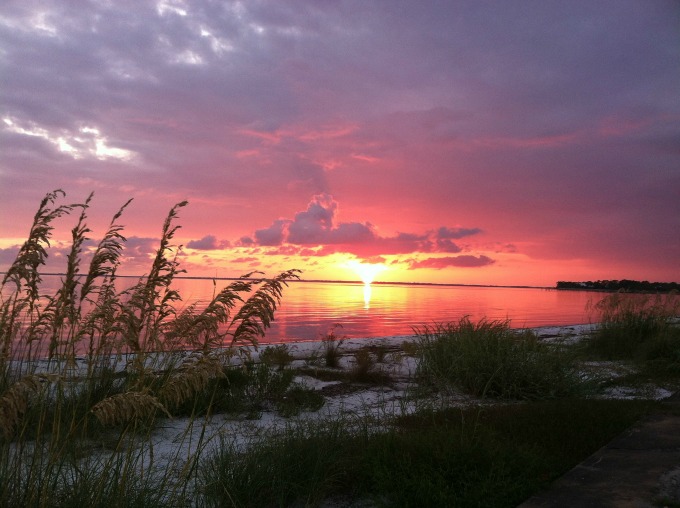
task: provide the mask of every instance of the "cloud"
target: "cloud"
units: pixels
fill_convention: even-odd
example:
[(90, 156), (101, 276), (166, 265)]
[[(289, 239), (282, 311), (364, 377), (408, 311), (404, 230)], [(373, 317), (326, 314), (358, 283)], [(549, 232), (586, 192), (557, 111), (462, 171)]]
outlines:
[(17, 254), (18, 254), (21, 247), (19, 245), (11, 247), (5, 248), (0, 248), (0, 266), (10, 266), (12, 262), (16, 259)]
[(269, 227), (256, 230), (254, 234), (254, 240), (261, 246), (273, 246), (285, 243), (300, 245), (355, 244), (370, 242), (377, 238), (370, 223), (351, 222), (347, 223), (336, 223), (336, 215), (338, 211), (338, 203), (328, 194), (324, 193), (313, 197), (306, 209), (295, 214), (294, 219), (277, 219)]
[(432, 257), (421, 260), (409, 260), (409, 269), (431, 268), (439, 270), (450, 267), (473, 268), (487, 266), (494, 263), (494, 260), (484, 255), (477, 256), (469, 255), (459, 255), (461, 256), (447, 257)]
[(235, 258), (230, 262), (237, 263), (252, 263), (260, 260), (256, 257), (248, 256), (250, 257), (241, 257)]
[(186, 243), (186, 247), (191, 249), (202, 250), (217, 250), (221, 249), (228, 248), (230, 245), (228, 241), (218, 241), (214, 235), (208, 235), (198, 240), (192, 240)]
[(131, 236), (133, 237), (128, 237), (124, 245), (123, 254), (124, 258), (150, 259), (157, 251), (159, 247), (159, 239), (145, 237), (141, 237)]
[(460, 247), (449, 239), (437, 239), (436, 248), (437, 251), (442, 252), (457, 253), (461, 251)]
[(481, 229), (477, 228), (465, 228), (459, 227), (453, 228), (441, 227), (437, 230), (436, 235), (438, 239), (458, 239), (477, 234), (481, 232)]
[(286, 231), (291, 221), (283, 220), (276, 220), (267, 228), (256, 230), (254, 234), (255, 240), (244, 238), (240, 239), (243, 244), (247, 244), (248, 240), (252, 243), (256, 243), (263, 246), (273, 246), (282, 244), (286, 236)]
[(378, 256), (406, 254), (418, 252), (438, 253), (457, 253), (464, 250), (452, 240), (480, 234), (482, 229), (457, 227), (453, 228), (443, 226), (422, 234), (402, 232), (390, 237), (379, 236), (376, 228), (369, 222), (338, 222), (339, 204), (330, 194), (321, 194), (313, 197), (304, 211), (297, 212), (292, 219), (281, 218), (274, 221), (269, 227), (256, 230), (253, 238), (247, 241), (241, 240), (241, 245), (256, 244), (261, 246), (280, 247), (268, 252), (279, 254), (283, 253), (290, 254), (292, 249), (301, 252), (304, 245), (306, 256), (324, 256), (335, 253), (349, 253), (364, 258), (370, 258)]
[(306, 245), (309, 244), (318, 244), (329, 243), (330, 237), (334, 228), (334, 218), (338, 205), (329, 194), (321, 194), (313, 197), (306, 210), (297, 213), (294, 219), (288, 226), (288, 235), (287, 240), (289, 243)]

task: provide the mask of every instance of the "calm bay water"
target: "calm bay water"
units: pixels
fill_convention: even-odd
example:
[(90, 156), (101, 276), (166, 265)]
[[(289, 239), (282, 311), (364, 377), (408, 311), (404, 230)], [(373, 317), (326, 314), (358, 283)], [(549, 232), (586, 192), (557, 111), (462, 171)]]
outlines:
[[(455, 320), (468, 315), (473, 321), (481, 318), (511, 320), (511, 326), (516, 328), (587, 323), (590, 319), (585, 309), (589, 300), (599, 300), (603, 294), (582, 291), (559, 291), (551, 289), (416, 285), (404, 284), (374, 284), (369, 287), (359, 283), (293, 282), (285, 289), (281, 305), (276, 313), (275, 321), (262, 342), (276, 342), (300, 340), (318, 340), (338, 323), (343, 327), (336, 330), (336, 334), (357, 338), (379, 337), (411, 334), (414, 327)], [(186, 302), (209, 299), (214, 289), (212, 280), (176, 279), (176, 285)], [(217, 289), (227, 285), (230, 281), (217, 281)]]
[[(335, 329), (336, 335), (358, 338), (381, 337), (412, 334), (415, 327), (457, 320), (467, 315), (474, 321), (482, 318), (509, 320), (513, 328), (590, 323), (591, 317), (586, 310), (589, 301), (598, 302), (604, 294), (581, 291), (560, 291), (552, 289), (422, 285), (406, 284), (374, 284), (368, 287), (360, 283), (292, 282), (284, 291), (281, 304), (275, 315), (275, 320), (262, 341), (266, 343), (318, 340), (337, 325), (342, 327)], [(183, 295), (179, 307), (197, 302), (199, 308), (210, 300), (213, 294), (229, 284), (230, 280), (194, 279), (175, 278), (172, 286)], [(61, 276), (44, 276), (41, 288), (45, 293), (53, 293), (60, 284)], [(138, 282), (136, 278), (118, 279), (118, 292)]]

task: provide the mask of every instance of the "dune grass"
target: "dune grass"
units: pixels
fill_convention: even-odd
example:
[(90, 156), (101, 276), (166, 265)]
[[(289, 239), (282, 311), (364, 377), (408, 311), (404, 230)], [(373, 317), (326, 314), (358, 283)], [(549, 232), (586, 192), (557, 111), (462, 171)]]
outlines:
[[(2, 280), (0, 312), (0, 506), (154, 506), (182, 498), (194, 469), (195, 457), (176, 457), (178, 465), (155, 471), (149, 433), (159, 421), (174, 414), (192, 417), (232, 405), (251, 412), (266, 401), (277, 401), (290, 389), (300, 398), (300, 388), (291, 386), (291, 378), (265, 368), (246, 370), (247, 381), (237, 388), (235, 369), (227, 365), (234, 354), (247, 361), (248, 347), (254, 346), (270, 324), (288, 280), (298, 278), (298, 270), (289, 270), (269, 280), (249, 273), (217, 292), (200, 310), (195, 303), (177, 311), (181, 296), (173, 286), (173, 280), (181, 271), (173, 239), (179, 227), (175, 223), (184, 201), (173, 207), (164, 222), (159, 246), (147, 274), (129, 289), (118, 292), (115, 284), (126, 241), (120, 219), (129, 201), (114, 216), (102, 240), (91, 252), (86, 247), (91, 232), (86, 223), (92, 195), (82, 204), (56, 204), (66, 195), (60, 189), (48, 194), (40, 204), (27, 238)], [(73, 213), (78, 213), (60, 287), (52, 294), (44, 294), (40, 269), (45, 265), (56, 220)], [(86, 259), (90, 263), (81, 271)]]
[(587, 343), (587, 353), (609, 360), (632, 360), (648, 375), (658, 377), (677, 376), (680, 372), (680, 325), (673, 319), (680, 315), (680, 295), (673, 293), (662, 295), (650, 295), (619, 293), (613, 293), (603, 298), (596, 304), (591, 306), (596, 314), (595, 320), (600, 323)]
[(503, 399), (536, 399), (557, 397), (576, 393), (581, 385), (577, 376), (573, 355), (564, 348), (539, 342), (535, 334), (531, 331), (517, 332), (511, 329), (508, 321), (494, 321), (482, 320), (475, 323), (464, 317), (457, 322), (441, 324), (416, 330), (418, 340), (417, 357), (418, 362), (417, 373), (422, 380), (440, 388), (454, 388), (478, 397), (489, 397)]

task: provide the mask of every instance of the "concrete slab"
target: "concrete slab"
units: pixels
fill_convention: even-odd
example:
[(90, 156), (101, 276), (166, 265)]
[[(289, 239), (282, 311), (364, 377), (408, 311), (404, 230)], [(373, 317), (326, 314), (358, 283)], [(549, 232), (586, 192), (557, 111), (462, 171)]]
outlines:
[(556, 508), (567, 507), (590, 508), (650, 508), (667, 505), (678, 506), (680, 502), (680, 412), (676, 409), (679, 398), (677, 394), (667, 400), (669, 411), (652, 415), (644, 419), (613, 440), (555, 482), (547, 489), (521, 504), (519, 508)]

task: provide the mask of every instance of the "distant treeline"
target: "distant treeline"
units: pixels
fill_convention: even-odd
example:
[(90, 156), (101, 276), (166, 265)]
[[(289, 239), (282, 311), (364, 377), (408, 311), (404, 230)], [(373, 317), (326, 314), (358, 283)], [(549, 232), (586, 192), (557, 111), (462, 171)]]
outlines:
[(634, 292), (661, 292), (680, 291), (680, 284), (673, 282), (668, 283), (643, 281), (625, 280), (605, 280), (578, 282), (564, 281), (557, 281), (556, 289), (582, 289), (606, 291), (621, 291), (619, 290)]

